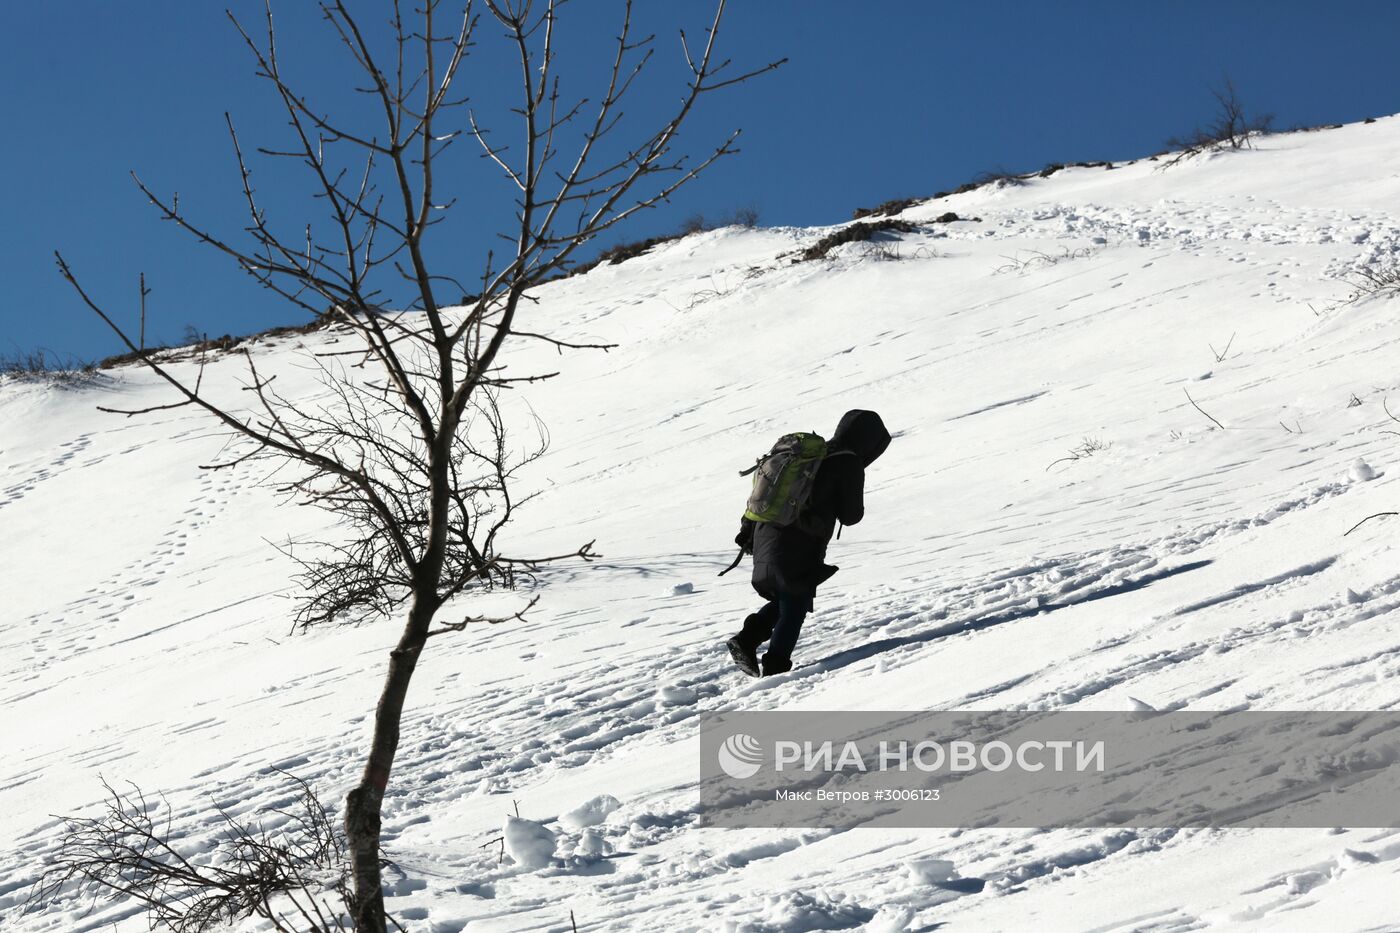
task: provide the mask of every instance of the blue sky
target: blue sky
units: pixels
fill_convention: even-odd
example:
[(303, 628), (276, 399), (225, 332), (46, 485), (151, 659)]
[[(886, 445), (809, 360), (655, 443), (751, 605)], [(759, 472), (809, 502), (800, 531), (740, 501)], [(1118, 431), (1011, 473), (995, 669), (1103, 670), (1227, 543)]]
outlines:
[[(698, 148), (742, 127), (741, 150), (664, 206), (633, 221), (611, 239), (635, 239), (675, 229), (685, 217), (755, 207), (763, 224), (821, 224), (847, 219), (855, 207), (952, 187), (987, 169), (1030, 170), (1053, 161), (1134, 158), (1209, 117), (1210, 86), (1229, 73), (1249, 109), (1274, 113), (1279, 127), (1353, 121), (1400, 111), (1400, 2), (1101, 2), (731, 0), (722, 47), (742, 65), (789, 57), (784, 69), (704, 102), (687, 134)], [(131, 0), (49, 0), (0, 4), (0, 62), (7, 143), (1, 147), (0, 356), (38, 348), (89, 360), (121, 348), (56, 275), (51, 252), (61, 248), (93, 292), (134, 321), (137, 274), (144, 271), (151, 287), (149, 331), (156, 340), (178, 341), (188, 325), (213, 336), (305, 320), (208, 250), (159, 220), (127, 176), (133, 169), (160, 192), (180, 191), (182, 206), (212, 227), (235, 235), (243, 224), (223, 113), (233, 114), (246, 148), (285, 140), (272, 99), (224, 15), (224, 6), (257, 23), (261, 0)], [(468, 280), (503, 224), (503, 192), (464, 143), (448, 166), (463, 203), (440, 233), (440, 259)], [(343, 55), (307, 0), (276, 4), (285, 62), (310, 95), (344, 105)], [(676, 28), (700, 32), (711, 6), (708, 0), (639, 0), (641, 26), (657, 35), (658, 64), (629, 115), (641, 123), (678, 93)], [(563, 75), (576, 95), (598, 94), (596, 53), (615, 29), (617, 5), (608, 0), (576, 0), (564, 7)], [(515, 77), (494, 33), (483, 32), (463, 85), (483, 113), (499, 108)], [(295, 182), (255, 163), (260, 192), (276, 216), (294, 224), (304, 207)]]

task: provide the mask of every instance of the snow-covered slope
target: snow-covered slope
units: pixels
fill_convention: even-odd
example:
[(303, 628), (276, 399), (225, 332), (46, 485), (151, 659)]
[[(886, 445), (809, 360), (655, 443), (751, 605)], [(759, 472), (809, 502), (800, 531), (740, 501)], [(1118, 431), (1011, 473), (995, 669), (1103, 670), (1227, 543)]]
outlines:
[[(522, 347), (516, 361), (561, 369), (560, 378), (521, 391), (549, 427), (553, 448), (524, 478), (542, 491), (513, 533), (521, 549), (549, 554), (596, 538), (605, 560), (545, 573), (528, 623), (477, 628), (435, 645), (420, 666), (386, 816), (392, 911), (413, 931), (567, 930), (571, 910), (581, 930), (980, 930), (1391, 929), (1399, 921), (1400, 831), (743, 831), (697, 828), (697, 714), (720, 709), (1130, 709), (1391, 709), (1400, 704), (1400, 583), (1393, 523), (1355, 521), (1400, 503), (1400, 467), (1382, 400), (1400, 388), (1400, 303), (1377, 298), (1344, 305), (1340, 275), (1361, 261), (1395, 261), (1400, 245), (1400, 118), (1331, 131), (1267, 137), (1256, 150), (1217, 154), (1161, 171), (1157, 162), (1067, 170), (1015, 187), (987, 187), (909, 209), (903, 219), (924, 223), (948, 211), (981, 220), (927, 225), (898, 239), (896, 262), (854, 243), (825, 260), (795, 264), (787, 254), (830, 230), (714, 230), (540, 289), (529, 329), (621, 344), (608, 355)], [(257, 471), (200, 472), (224, 443), (208, 422), (182, 408), (129, 419), (94, 410), (169, 401), (150, 377), (130, 367), (81, 389), (12, 382), (0, 388), (0, 628), (5, 751), (0, 767), (0, 913), (14, 931), (144, 929), (134, 907), (16, 916), (61, 814), (90, 810), (105, 778), (167, 793), (176, 827), (195, 851), (214, 834), (213, 803), (250, 815), (285, 797), (275, 766), (308, 778), (333, 802), (354, 778), (395, 622), (289, 637), (291, 565), (268, 543), (317, 531), (326, 517), (280, 505)], [(829, 431), (848, 407), (876, 408), (897, 437), (869, 475), (866, 518), (831, 549), (842, 571), (821, 591), (789, 675), (753, 682), (733, 670), (720, 644), (757, 603), (740, 572), (720, 579), (747, 485), (734, 474), (786, 429)], [(556, 859), (535, 869), (485, 847), (514, 810), (560, 833)], [(301, 355), (336, 335), (262, 341), (253, 351), (287, 394), (314, 389)], [(562, 815), (604, 794), (619, 804), (590, 830)], [(951, 889), (933, 858), (986, 883), (981, 892)], [(240, 364), (226, 359), (206, 379), (233, 393)]]

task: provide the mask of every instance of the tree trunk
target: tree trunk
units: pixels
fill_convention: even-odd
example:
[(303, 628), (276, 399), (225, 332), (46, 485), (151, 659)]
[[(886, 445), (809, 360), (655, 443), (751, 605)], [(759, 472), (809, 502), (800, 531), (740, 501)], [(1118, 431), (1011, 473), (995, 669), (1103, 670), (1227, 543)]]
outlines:
[(344, 824), (350, 853), (354, 894), (354, 929), (359, 933), (387, 933), (379, 861), (382, 802), (400, 737), (400, 723), (407, 691), (436, 609), (435, 597), (420, 595), (415, 597), (404, 632), (396, 649), (391, 652), (388, 673), (377, 708), (370, 752), (359, 784), (347, 794)]
[(429, 526), (425, 550), (414, 571), (413, 598), (404, 630), (396, 649), (391, 652), (389, 670), (377, 708), (371, 748), (359, 785), (346, 795), (345, 829), (350, 850), (354, 895), (354, 922), (357, 933), (387, 933), (379, 861), (381, 808), (400, 737), (400, 724), (407, 690), (440, 603), (438, 592), (445, 558), (449, 507), (451, 446), (457, 422), (450, 407), (450, 385), (445, 387), (438, 433), (433, 441), (429, 467)]

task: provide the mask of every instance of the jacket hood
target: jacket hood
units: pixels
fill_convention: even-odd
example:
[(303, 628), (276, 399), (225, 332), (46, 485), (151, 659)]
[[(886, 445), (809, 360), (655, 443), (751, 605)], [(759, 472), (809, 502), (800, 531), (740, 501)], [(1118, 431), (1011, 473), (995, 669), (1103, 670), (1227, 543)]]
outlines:
[(857, 454), (864, 466), (868, 466), (881, 456), (890, 443), (891, 437), (877, 412), (862, 410), (850, 410), (842, 417), (829, 443), (830, 448), (852, 451)]

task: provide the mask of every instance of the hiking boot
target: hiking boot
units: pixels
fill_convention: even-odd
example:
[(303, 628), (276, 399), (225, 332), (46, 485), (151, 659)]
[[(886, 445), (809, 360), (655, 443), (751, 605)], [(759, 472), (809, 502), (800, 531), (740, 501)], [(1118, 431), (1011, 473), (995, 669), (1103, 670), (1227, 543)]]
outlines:
[(754, 677), (760, 677), (759, 662), (755, 650), (742, 640), (738, 635), (729, 639), (726, 643), (732, 658), (737, 666), (748, 675)]
[(790, 658), (776, 658), (770, 653), (764, 656), (762, 663), (762, 676), (772, 676), (788, 672), (792, 669), (792, 663)]

